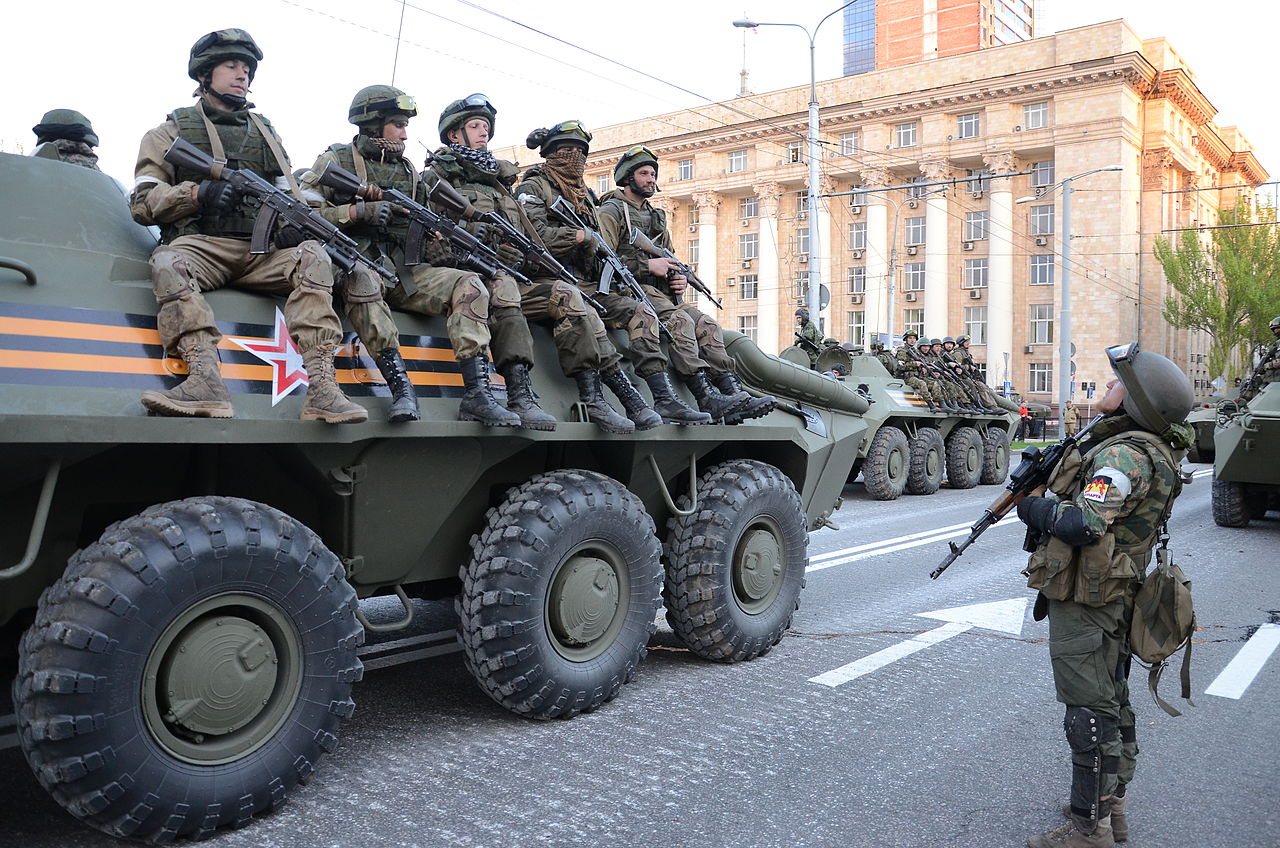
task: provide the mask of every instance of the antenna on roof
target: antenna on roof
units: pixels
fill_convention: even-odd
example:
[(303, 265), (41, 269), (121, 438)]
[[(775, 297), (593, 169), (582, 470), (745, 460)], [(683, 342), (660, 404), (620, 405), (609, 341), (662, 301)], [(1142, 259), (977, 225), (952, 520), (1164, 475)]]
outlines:
[[(738, 96), (743, 97), (747, 96), (751, 93), (748, 85), (749, 73), (747, 69), (747, 30), (744, 29), (742, 34), (743, 42), (743, 66), (740, 72), (740, 84)], [(743, 18), (748, 18), (744, 9)]]

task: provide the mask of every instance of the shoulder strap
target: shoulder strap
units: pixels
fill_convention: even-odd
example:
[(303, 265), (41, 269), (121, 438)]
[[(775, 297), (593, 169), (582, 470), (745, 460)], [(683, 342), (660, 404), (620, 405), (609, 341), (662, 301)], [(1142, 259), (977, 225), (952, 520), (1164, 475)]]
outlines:
[(293, 175), (288, 161), (284, 155), (283, 150), (275, 133), (256, 113), (250, 112), (249, 117), (263, 135), (285, 178), (295, 199), (306, 202)]

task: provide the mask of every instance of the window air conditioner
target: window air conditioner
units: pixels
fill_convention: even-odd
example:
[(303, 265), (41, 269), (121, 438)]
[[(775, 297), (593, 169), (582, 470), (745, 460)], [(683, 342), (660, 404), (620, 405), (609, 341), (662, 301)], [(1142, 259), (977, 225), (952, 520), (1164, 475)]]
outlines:
[(748, 227), (750, 224), (750, 219), (742, 219), (741, 224), (742, 227)]
[(732, 287), (736, 285), (737, 281), (736, 277), (730, 277), (726, 279), (726, 284), (728, 287)]
[(688, 228), (689, 232), (693, 233), (697, 232), (698, 228), (698, 224), (690, 224)]
[(974, 243), (971, 241), (966, 241), (962, 243), (962, 250), (969, 251), (974, 250)]
[(1034, 193), (1035, 197), (1040, 197), (1044, 195), (1048, 189), (1048, 186), (1038, 186), (1034, 188)]
[(906, 301), (911, 302), (915, 302), (918, 296), (917, 292), (913, 291), (908, 291), (905, 295)]
[(800, 254), (798, 257), (798, 261), (802, 264), (807, 264), (809, 260), (809, 254)]
[(807, 210), (798, 211), (797, 218), (802, 220), (807, 218)]
[(851, 294), (850, 299), (852, 304), (861, 304), (863, 301), (863, 294)]
[(855, 259), (861, 259), (863, 256), (863, 251), (860, 249), (853, 249), (852, 252), (852, 257)]
[(979, 199), (984, 196), (984, 192), (980, 190), (970, 192), (972, 198)]
[(1037, 236), (1035, 239), (1035, 244), (1038, 246), (1046, 246), (1048, 243), (1048, 238), (1044, 236)]
[(912, 256), (917, 255), (918, 251), (918, 247), (915, 245), (909, 245), (906, 249), (907, 254)]
[(907, 207), (913, 209), (918, 208), (919, 204), (919, 200), (915, 199), (912, 199), (907, 201)]
[(1026, 344), (1023, 349), (1024, 354), (1030, 354), (1034, 352), (1034, 345), (1030, 344)]
[(1020, 132), (1024, 129), (1021, 125), (1017, 125), (1013, 128), (1013, 132)]
[(750, 259), (743, 259), (740, 265), (744, 268), (750, 268), (752, 260)]
[(982, 295), (982, 289), (978, 288), (974, 288), (969, 290), (969, 297), (972, 299), (981, 299)]
[(851, 214), (856, 215), (861, 214), (862, 210), (862, 205), (851, 205), (850, 210)]

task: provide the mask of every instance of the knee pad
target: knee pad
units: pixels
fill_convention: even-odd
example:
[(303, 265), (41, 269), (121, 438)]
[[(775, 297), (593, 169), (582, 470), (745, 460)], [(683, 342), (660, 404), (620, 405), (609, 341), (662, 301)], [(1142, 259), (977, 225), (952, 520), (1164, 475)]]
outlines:
[(689, 314), (684, 309), (677, 309), (669, 315), (667, 322), (668, 329), (674, 337), (678, 336), (693, 339), (695, 336), (694, 332), (695, 328), (694, 322)]
[(334, 281), (330, 259), (318, 241), (310, 240), (302, 243), (294, 249), (294, 254), (297, 258), (299, 270), (299, 283), (307, 287), (332, 292), (334, 285)]
[(158, 306), (174, 301), (187, 298), (196, 293), (198, 288), (190, 272), (186, 259), (179, 251), (163, 246), (156, 249), (149, 260), (152, 268), (154, 293)]
[(631, 313), (626, 325), (629, 337), (633, 340), (644, 338), (650, 339), (656, 342), (658, 338), (658, 320), (656, 314), (642, 304)]
[(1067, 706), (1064, 719), (1064, 731), (1072, 753), (1072, 782), (1070, 803), (1073, 815), (1088, 821), (1096, 821), (1108, 812), (1100, 799), (1103, 781), (1103, 772), (1113, 775), (1118, 771), (1118, 758), (1112, 756), (1102, 757), (1102, 745), (1120, 739), (1119, 727), (1113, 720), (1088, 708)]
[(521, 304), (521, 297), (514, 279), (504, 273), (498, 273), (488, 281), (487, 290), (491, 306), (495, 308), (504, 307), (514, 307), (518, 308)]
[(365, 267), (358, 264), (352, 271), (345, 276), (343, 294), (345, 303), (369, 303), (383, 300), (383, 287), (380, 279)]
[(703, 313), (698, 313), (695, 320), (695, 331), (699, 337), (706, 335), (718, 335), (720, 327), (711, 317)]
[(453, 289), (451, 301), (451, 311), (465, 316), (482, 323), (487, 323), (489, 315), (489, 297), (488, 292), (478, 276), (473, 274), (468, 274), (458, 280)]
[(571, 319), (584, 317), (587, 313), (588, 309), (581, 293), (576, 286), (572, 286), (562, 281), (557, 281), (552, 284), (552, 289), (548, 299), (549, 313), (556, 319)]

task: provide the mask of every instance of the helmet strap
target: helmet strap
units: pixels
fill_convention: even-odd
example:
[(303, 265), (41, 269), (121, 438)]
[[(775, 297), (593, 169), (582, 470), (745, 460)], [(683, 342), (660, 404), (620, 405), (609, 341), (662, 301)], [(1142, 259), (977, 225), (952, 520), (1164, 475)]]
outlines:
[(245, 108), (248, 103), (247, 98), (243, 96), (230, 94), (226, 94), (218, 92), (211, 87), (211, 79), (212, 73), (208, 72), (201, 79), (199, 89), (201, 95), (211, 95), (233, 111)]

